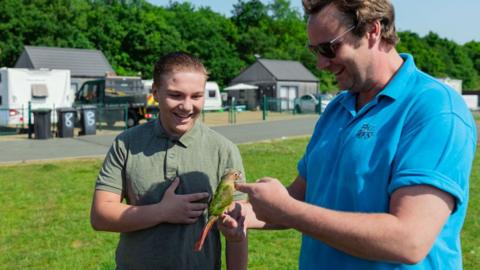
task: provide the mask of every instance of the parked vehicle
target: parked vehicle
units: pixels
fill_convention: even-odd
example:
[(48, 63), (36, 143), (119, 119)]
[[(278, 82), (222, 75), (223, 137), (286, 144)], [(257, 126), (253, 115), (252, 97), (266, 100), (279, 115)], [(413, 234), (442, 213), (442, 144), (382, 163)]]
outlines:
[(153, 118), (158, 112), (158, 107), (152, 102), (148, 101), (152, 99), (151, 94), (144, 90), (142, 81), (140, 77), (108, 76), (103, 79), (90, 81), (84, 83), (76, 94), (74, 107), (79, 108), (84, 105), (97, 105), (97, 119), (105, 121), (109, 126), (113, 126), (116, 121), (126, 121), (127, 127), (137, 126), (140, 120)]
[[(70, 85), (70, 71), (58, 69), (45, 69), (35, 70), (19, 68), (0, 68), (0, 126), (11, 126), (23, 124), (27, 124), (28, 120), (28, 103), (31, 102), (31, 110), (44, 108), (53, 110), (57, 108), (66, 107), (71, 107), (74, 101), (74, 95)], [(52, 122), (56, 124), (56, 114), (52, 114)], [(32, 116), (31, 121), (35, 121)]]
[(332, 96), (328, 94), (307, 94), (300, 97), (295, 100), (295, 111), (298, 113), (316, 113), (323, 112), (328, 104), (331, 100)]
[(210, 81), (206, 83), (205, 92), (205, 97), (204, 110), (208, 111), (221, 110), (222, 108), (222, 101), (218, 84), (216, 82)]

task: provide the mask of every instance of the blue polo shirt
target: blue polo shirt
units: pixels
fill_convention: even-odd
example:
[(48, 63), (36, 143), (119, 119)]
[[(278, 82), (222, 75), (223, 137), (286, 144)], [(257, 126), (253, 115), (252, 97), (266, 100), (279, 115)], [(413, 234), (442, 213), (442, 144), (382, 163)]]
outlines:
[(404, 62), (397, 73), (383, 90), (359, 111), (355, 109), (356, 95), (348, 92), (341, 93), (330, 103), (316, 125), (314, 132), (304, 155), (297, 165), (299, 173), (306, 181), (305, 202), (332, 210), (367, 213), (388, 213), (390, 197), (395, 190), (402, 187), (422, 184), (433, 186), (452, 195), (456, 200), (455, 210), (450, 216), (426, 258), (418, 264), (407, 265), (365, 260), (344, 253), (306, 235), (302, 235), (302, 243), (299, 266), (302, 270), (321, 269), (462, 269), (460, 233), (465, 218), (469, 194), (469, 177), (476, 147), (476, 127), (471, 113), (467, 108), (462, 98), (451, 88), (417, 69), (411, 55), (401, 54)]

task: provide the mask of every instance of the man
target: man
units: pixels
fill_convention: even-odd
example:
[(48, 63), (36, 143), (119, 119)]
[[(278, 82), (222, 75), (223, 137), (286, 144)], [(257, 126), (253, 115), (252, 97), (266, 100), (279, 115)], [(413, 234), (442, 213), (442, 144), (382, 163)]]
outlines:
[(317, 68), (334, 73), (340, 89), (346, 89), (331, 102), (318, 122), (304, 155), (297, 165), (299, 175), (286, 190), (277, 179), (265, 177), (254, 184), (239, 184), (237, 189), (248, 194), (256, 217), (247, 214), (247, 226), (253, 228), (294, 228), (303, 233), (299, 264), (299, 269), (462, 269), (460, 234), (468, 203), (468, 180), (474, 155), (476, 140), (475, 122), (460, 96), (450, 88), (417, 69), (411, 55), (397, 54), (393, 7), (388, 0), (360, 0), (352, 1), (330, 0), (303, 0), (308, 17), (307, 31), (311, 50), (317, 55)]
[[(235, 168), (243, 171), (243, 166), (238, 149), (234, 144), (197, 121), (204, 103), (204, 91), (207, 78), (207, 71), (198, 59), (186, 53), (179, 52), (166, 55), (155, 64), (154, 73), (153, 93), (159, 105), (159, 119), (125, 131), (116, 138), (107, 156), (97, 179), (91, 214), (91, 225), (97, 230), (121, 232), (116, 254), (117, 269), (221, 269), (221, 248), (218, 230), (214, 230), (209, 235), (201, 252), (194, 252), (194, 244), (198, 238), (207, 219), (205, 211), (208, 199), (216, 188), (226, 168)], [(228, 238), (226, 243), (227, 269), (246, 269), (246, 241), (234, 242)]]

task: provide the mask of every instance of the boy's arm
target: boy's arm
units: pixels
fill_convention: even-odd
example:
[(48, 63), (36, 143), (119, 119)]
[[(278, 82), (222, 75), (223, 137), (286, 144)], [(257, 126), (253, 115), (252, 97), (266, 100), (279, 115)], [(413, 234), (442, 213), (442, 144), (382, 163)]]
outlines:
[(166, 191), (161, 202), (149, 205), (138, 206), (123, 204), (120, 195), (110, 192), (96, 189), (91, 210), (91, 223), (94, 230), (120, 232), (127, 232), (134, 231), (151, 227), (161, 223), (186, 224), (195, 223), (207, 205), (202, 203), (195, 203), (195, 201), (208, 197), (208, 193), (199, 193), (183, 195), (179, 195), (175, 194), (175, 190), (178, 186), (179, 180), (175, 179), (171, 185)]
[(226, 240), (226, 270), (246, 270), (248, 266), (248, 237), (239, 242), (231, 241)]

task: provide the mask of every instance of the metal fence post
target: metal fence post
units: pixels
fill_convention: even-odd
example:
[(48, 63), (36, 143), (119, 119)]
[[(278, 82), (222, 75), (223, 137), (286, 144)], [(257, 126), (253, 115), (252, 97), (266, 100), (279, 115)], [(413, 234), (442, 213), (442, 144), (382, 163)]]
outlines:
[(101, 132), (103, 126), (101, 122), (107, 121), (105, 120), (104, 114), (103, 105), (97, 105), (96, 110), (96, 118), (99, 120), (95, 122), (97, 127)]
[(292, 114), (295, 115), (296, 115), (296, 107), (295, 109), (297, 102), (298, 104), (298, 98), (295, 98), (294, 101), (293, 109), (292, 110)]
[(22, 131), (25, 127), (25, 115), (24, 108), (25, 110), (24, 105), (22, 102), (22, 129), (21, 127)]
[(235, 97), (232, 97), (232, 123), (235, 124), (236, 122), (236, 104)]
[(318, 99), (319, 105), (318, 114), (321, 115), (322, 113), (322, 98), (319, 94)]
[(32, 131), (33, 127), (31, 119), (31, 101), (29, 101), (28, 104), (28, 138), (31, 139), (32, 139)]
[(124, 130), (127, 130), (128, 128), (128, 104), (125, 104), (124, 106), (125, 124)]
[[(56, 129), (56, 125), (55, 125), (53, 120), (55, 119), (56, 115), (56, 110), (55, 110), (56, 108), (54, 102), (53, 104), (53, 108), (51, 116), (50, 131), (50, 135), (54, 134), (56, 132), (58, 137), (58, 130)], [(57, 122), (58, 120), (58, 115), (57, 117)]]
[(263, 95), (262, 101), (263, 103), (262, 118), (264, 120), (266, 120), (267, 112), (267, 100), (266, 95)]

